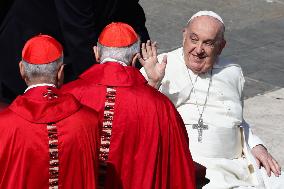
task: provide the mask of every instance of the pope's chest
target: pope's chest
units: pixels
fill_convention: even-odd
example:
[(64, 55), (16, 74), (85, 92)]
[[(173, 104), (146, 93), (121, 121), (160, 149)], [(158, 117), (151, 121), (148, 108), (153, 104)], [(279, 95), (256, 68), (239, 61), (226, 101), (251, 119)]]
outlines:
[(188, 99), (177, 108), (186, 123), (195, 121), (199, 118), (201, 114), (205, 121), (209, 119), (211, 123), (213, 121), (220, 122), (217, 120), (230, 120), (234, 122), (238, 122), (242, 120), (242, 104), (239, 93), (237, 87), (218, 78), (212, 78), (211, 83), (209, 78), (198, 78), (195, 82), (188, 87)]

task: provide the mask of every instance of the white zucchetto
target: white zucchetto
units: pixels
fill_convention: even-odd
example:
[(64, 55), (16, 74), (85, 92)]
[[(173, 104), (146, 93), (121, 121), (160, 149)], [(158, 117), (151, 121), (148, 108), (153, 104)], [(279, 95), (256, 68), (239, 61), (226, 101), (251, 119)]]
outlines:
[(200, 11), (196, 13), (189, 19), (188, 23), (195, 18), (201, 16), (209, 16), (214, 18), (218, 20), (223, 24), (224, 24), (224, 23), (221, 17), (216, 13), (212, 11), (208, 11), (204, 10), (206, 11)]

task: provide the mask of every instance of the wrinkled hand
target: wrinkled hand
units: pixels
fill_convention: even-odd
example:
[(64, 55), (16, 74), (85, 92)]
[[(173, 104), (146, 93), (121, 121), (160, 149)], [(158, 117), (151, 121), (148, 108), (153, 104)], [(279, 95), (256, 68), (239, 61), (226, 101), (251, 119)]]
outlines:
[(163, 78), (165, 74), (165, 70), (167, 62), (167, 59), (166, 54), (163, 58), (162, 62), (160, 63), (158, 62), (157, 55), (157, 47), (156, 42), (154, 42), (152, 43), (149, 39), (146, 44), (144, 43), (142, 43), (142, 50), (141, 48), (142, 54), (142, 58), (140, 54), (138, 55), (138, 59), (141, 64), (144, 68), (149, 80), (148, 79), (148, 83), (152, 86), (156, 88), (158, 88), (159, 84)]
[(281, 173), (281, 168), (278, 164), (277, 162), (271, 155), (263, 145), (258, 145), (252, 148), (252, 153), (256, 160), (257, 165), (258, 163), (259, 169), (262, 165), (265, 168), (267, 173), (270, 178), (271, 175), (271, 170), (274, 174), (274, 175), (278, 177)]

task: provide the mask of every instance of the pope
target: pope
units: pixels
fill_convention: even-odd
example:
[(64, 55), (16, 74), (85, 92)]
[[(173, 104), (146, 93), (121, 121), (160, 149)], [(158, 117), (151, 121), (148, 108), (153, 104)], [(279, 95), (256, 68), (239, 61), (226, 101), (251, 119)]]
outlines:
[(263, 142), (253, 133), (243, 117), (243, 88), (245, 82), (241, 67), (238, 65), (220, 57), (226, 42), (224, 37), (225, 27), (223, 20), (219, 15), (211, 11), (199, 11), (190, 18), (183, 31), (183, 42), (182, 47), (158, 56), (159, 63), (157, 59), (156, 48), (155, 43), (142, 44), (142, 55), (145, 60), (139, 59), (145, 69), (141, 70), (149, 81), (150, 85), (154, 86), (170, 98), (181, 115), (185, 123), (190, 141), (189, 147), (194, 161), (206, 167), (206, 176), (210, 181), (203, 189), (256, 188), (277, 189), (283, 188), (283, 172), (281, 175), (281, 167), (264, 146)]

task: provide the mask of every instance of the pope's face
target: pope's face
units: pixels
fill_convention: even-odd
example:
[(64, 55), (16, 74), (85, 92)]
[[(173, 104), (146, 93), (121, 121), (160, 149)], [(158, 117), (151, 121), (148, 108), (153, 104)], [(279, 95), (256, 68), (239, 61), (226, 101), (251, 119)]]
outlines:
[(209, 71), (213, 66), (217, 58), (221, 53), (225, 45), (225, 41), (221, 35), (222, 27), (222, 23), (216, 19), (208, 16), (201, 16), (193, 19), (188, 26), (184, 29), (183, 36), (183, 45), (184, 59), (187, 66), (189, 68), (195, 73), (199, 74), (200, 73), (205, 73)]

